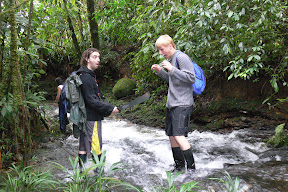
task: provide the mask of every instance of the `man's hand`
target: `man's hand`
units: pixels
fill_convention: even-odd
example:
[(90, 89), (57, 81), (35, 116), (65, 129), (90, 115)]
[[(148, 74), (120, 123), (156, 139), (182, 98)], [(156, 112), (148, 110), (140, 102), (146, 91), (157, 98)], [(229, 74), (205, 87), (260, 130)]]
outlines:
[(153, 64), (151, 67), (151, 70), (153, 70), (157, 72), (158, 74), (160, 72), (161, 68), (161, 66), (157, 64)]
[(116, 113), (119, 112), (118, 108), (115, 106), (112, 112), (112, 113)]
[(171, 64), (171, 63), (166, 60), (165, 59), (162, 63), (162, 66), (169, 71), (171, 71), (173, 67)]

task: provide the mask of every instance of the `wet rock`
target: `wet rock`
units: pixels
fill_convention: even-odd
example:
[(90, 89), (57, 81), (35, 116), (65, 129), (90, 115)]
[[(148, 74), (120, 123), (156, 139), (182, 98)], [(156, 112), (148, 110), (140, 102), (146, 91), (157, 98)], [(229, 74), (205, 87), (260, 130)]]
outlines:
[(49, 141), (52, 142), (56, 142), (58, 140), (54, 137), (49, 137)]
[(287, 150), (288, 152), (288, 146), (283, 146), (285, 147), (277, 148), (273, 148), (269, 150), (264, 152), (264, 153), (259, 154), (259, 158), (262, 159), (268, 159), (272, 161), (288, 161), (288, 155)]

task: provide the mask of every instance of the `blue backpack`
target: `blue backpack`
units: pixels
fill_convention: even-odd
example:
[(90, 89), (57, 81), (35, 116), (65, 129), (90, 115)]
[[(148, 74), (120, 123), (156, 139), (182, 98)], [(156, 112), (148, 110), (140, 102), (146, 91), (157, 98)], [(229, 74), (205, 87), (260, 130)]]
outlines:
[[(193, 88), (193, 96), (195, 96), (199, 95), (204, 91), (206, 84), (206, 78), (204, 72), (201, 68), (200, 66), (193, 62), (191, 63), (193, 64), (196, 78), (196, 80), (194, 84), (192, 84)], [(175, 57), (175, 61), (177, 68), (179, 68), (180, 69), (177, 63), (177, 58), (180, 53), (182, 53), (183, 52), (178, 52)]]

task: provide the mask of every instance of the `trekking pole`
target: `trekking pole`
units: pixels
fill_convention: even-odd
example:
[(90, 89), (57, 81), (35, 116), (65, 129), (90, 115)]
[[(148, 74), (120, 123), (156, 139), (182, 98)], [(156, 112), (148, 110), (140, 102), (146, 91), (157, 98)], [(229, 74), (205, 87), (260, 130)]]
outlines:
[(2, 161), (1, 152), (2, 152), (0, 147), (0, 169), (2, 169)]
[(76, 158), (76, 156), (64, 148), (63, 147), (64, 151), (65, 151), (70, 155), (75, 158)]

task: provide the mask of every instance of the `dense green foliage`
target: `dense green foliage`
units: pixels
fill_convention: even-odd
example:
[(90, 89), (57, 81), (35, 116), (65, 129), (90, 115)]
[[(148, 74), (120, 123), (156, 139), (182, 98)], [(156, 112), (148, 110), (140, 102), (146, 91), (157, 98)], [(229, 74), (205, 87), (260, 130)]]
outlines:
[(278, 92), (280, 86), (287, 86), (287, 63), (288, 59), (286, 43), (287, 45), (287, 8), (282, 1), (268, 1), (256, 0), (248, 1), (244, 0), (240, 1), (214, 1), (196, 0), (191, 2), (190, 6), (183, 6), (173, 1), (154, 1), (154, 3), (147, 7), (140, 8), (139, 13), (142, 13), (134, 18), (135, 22), (134, 33), (137, 34), (140, 45), (140, 50), (135, 54), (134, 63), (132, 67), (134, 76), (139, 82), (141, 88), (147, 85), (152, 88), (158, 87), (159, 83), (155, 76), (151, 75), (150, 66), (154, 63), (159, 63), (162, 58), (155, 52), (154, 43), (158, 36), (162, 34), (168, 34), (174, 38), (177, 47), (188, 54), (205, 69), (206, 74), (209, 75), (223, 71), (227, 71), (229, 75), (228, 79), (240, 77), (241, 78), (248, 79), (252, 77), (257, 78), (262, 75), (267, 77), (275, 91)]

